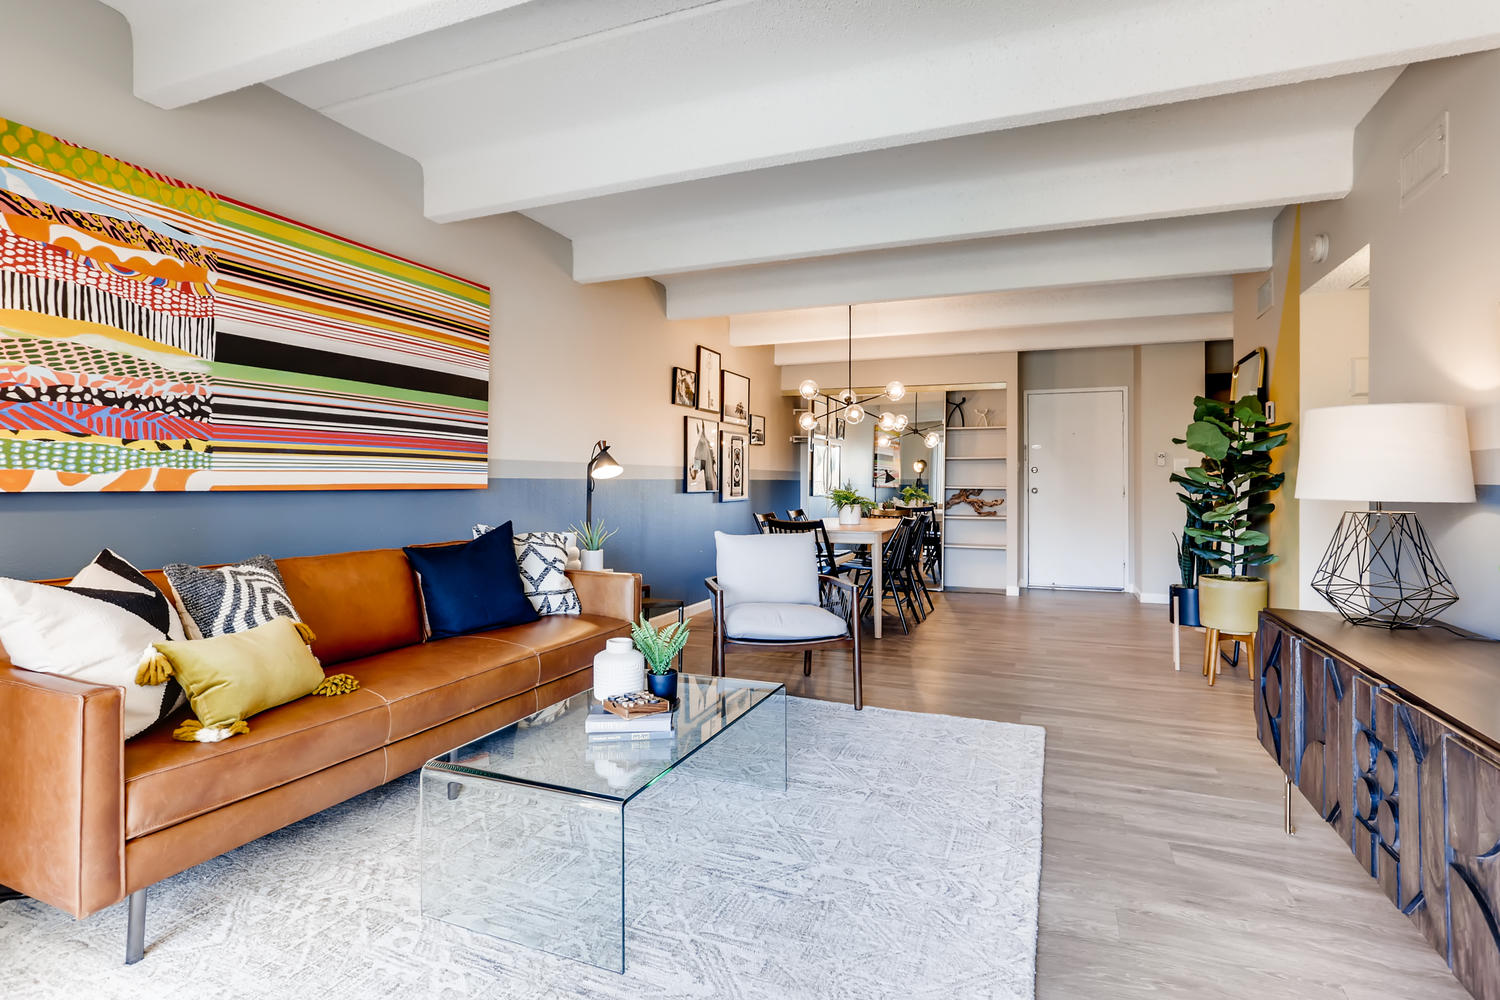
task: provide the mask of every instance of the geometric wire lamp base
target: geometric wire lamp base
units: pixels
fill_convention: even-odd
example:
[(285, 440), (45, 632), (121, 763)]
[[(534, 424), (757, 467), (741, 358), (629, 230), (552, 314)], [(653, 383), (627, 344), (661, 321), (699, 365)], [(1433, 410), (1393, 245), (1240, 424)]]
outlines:
[(1330, 602), (1346, 620), (1354, 624), (1398, 628), (1414, 628), (1432, 624), (1440, 613), (1459, 599), (1455, 589), (1415, 514), (1409, 511), (1355, 510), (1346, 511), (1312, 580), (1312, 588)]

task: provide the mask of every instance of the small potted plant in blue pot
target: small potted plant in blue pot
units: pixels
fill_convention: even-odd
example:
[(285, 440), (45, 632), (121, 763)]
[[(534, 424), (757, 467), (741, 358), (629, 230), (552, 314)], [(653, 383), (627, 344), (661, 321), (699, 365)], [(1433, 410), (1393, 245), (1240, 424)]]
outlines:
[(637, 648), (645, 658), (648, 669), (648, 685), (652, 694), (676, 702), (678, 674), (674, 662), (688, 641), (690, 620), (670, 623), (661, 629), (656, 629), (642, 613), (638, 622), (631, 624), (632, 637)]

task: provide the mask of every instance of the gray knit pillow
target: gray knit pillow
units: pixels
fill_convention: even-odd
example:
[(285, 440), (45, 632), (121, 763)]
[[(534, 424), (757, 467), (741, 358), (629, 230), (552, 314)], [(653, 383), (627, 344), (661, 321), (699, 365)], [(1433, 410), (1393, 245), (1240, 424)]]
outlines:
[(280, 617), (300, 619), (289, 597), (274, 560), (267, 555), (258, 555), (241, 563), (214, 569), (204, 569), (185, 564), (173, 564), (163, 567), (190, 638), (205, 638), (245, 631)]

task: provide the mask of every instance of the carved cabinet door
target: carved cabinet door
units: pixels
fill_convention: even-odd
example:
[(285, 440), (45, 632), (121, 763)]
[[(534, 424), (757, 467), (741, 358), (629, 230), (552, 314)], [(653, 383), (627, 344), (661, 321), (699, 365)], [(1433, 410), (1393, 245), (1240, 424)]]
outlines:
[(1353, 794), (1353, 756), (1350, 746), (1353, 734), (1353, 668), (1312, 643), (1300, 641), (1294, 645), (1295, 675), (1292, 688), (1288, 775), (1325, 821), (1335, 828), (1346, 843), (1350, 843)]
[(1434, 718), (1393, 696), (1388, 689), (1357, 673), (1352, 680), (1353, 703), (1352, 752), (1353, 810), (1350, 841), (1355, 854), (1370, 875), (1378, 880), (1389, 899), (1413, 921), (1440, 953), (1446, 947), (1441, 883), (1423, 846), (1424, 830), (1431, 838), (1433, 811), (1439, 807), (1441, 782), (1439, 746), (1444, 729)]
[(1448, 958), (1454, 974), (1478, 1000), (1500, 1000), (1500, 762), (1479, 753), (1450, 733), (1442, 737), (1443, 815), (1446, 867), (1443, 877), (1447, 896)]
[(1301, 641), (1296, 635), (1263, 615), (1260, 620), (1257, 642), (1257, 654), (1260, 660), (1254, 685), (1253, 702), (1257, 736), (1261, 744), (1282, 769), (1289, 773), (1289, 754), (1282, 749), (1288, 746), (1284, 725), (1290, 714), (1283, 709), (1290, 703), (1287, 696), (1292, 690), (1287, 678), (1295, 671), (1295, 646)]

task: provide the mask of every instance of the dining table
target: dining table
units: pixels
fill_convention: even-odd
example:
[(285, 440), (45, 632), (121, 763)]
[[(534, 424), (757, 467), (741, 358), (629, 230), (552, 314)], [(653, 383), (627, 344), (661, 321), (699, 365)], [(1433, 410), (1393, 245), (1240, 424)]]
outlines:
[(874, 596), (873, 633), (875, 639), (882, 638), (883, 602), (883, 559), (885, 542), (895, 533), (902, 520), (898, 517), (862, 518), (859, 522), (852, 524), (841, 523), (837, 517), (823, 519), (831, 543), (870, 545), (871, 556), (871, 592)]

